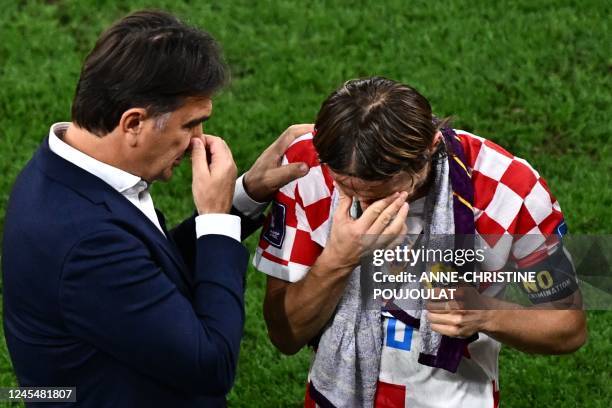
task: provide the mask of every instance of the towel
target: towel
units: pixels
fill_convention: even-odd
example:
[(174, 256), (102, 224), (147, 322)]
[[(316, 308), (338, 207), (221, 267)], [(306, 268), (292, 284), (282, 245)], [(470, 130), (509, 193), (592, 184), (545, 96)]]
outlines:
[[(383, 324), (381, 311), (386, 310), (400, 320), (418, 329), (422, 338), (422, 348), (419, 355), (419, 363), (455, 372), (460, 362), (463, 350), (467, 344), (475, 339), (477, 335), (467, 339), (444, 336), (431, 330), (422, 299), (404, 299), (382, 305), (370, 296), (363, 296), (362, 289), (363, 280), (372, 277), (372, 262), (362, 262), (351, 274), (333, 316), (327, 324), (321, 335), (310, 374), (309, 392), (314, 401), (321, 407), (372, 407), (374, 403), (383, 343)], [(469, 170), (465, 165), (465, 160), (461, 145), (452, 129), (444, 128), (442, 132), (443, 142), (432, 160), (433, 181), (425, 202), (425, 227), (419, 240), (425, 248), (440, 249), (473, 247), (473, 240), (465, 239), (475, 233), (473, 210), (473, 193)], [(421, 283), (403, 283), (401, 289), (419, 288)], [(461, 272), (475, 267), (467, 264), (457, 269)], [(430, 268), (430, 265), (418, 265), (419, 268)], [(334, 200), (332, 210), (338, 204)]]

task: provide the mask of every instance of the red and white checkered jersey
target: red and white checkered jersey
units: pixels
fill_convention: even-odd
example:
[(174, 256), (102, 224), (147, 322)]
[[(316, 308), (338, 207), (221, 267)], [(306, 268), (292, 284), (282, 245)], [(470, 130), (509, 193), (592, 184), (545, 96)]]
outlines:
[[(522, 266), (532, 265), (552, 249), (546, 246), (546, 237), (553, 234), (564, 220), (559, 204), (550, 191), (544, 179), (524, 160), (514, 156), (493, 142), (461, 130), (455, 130), (463, 147), (468, 168), (471, 173), (474, 192), (474, 211), (476, 231), (495, 250), (495, 256), (487, 254), (487, 264), (482, 266), (482, 270), (497, 270), (503, 267), (510, 258)], [(329, 231), (331, 213), (330, 209), (334, 187), (329, 171), (326, 166), (320, 164), (312, 142), (312, 134), (307, 134), (295, 140), (283, 158), (283, 163), (306, 162), (311, 168), (307, 175), (283, 187), (276, 195), (262, 233), (254, 260), (255, 267), (265, 273), (283, 280), (294, 282), (302, 278), (313, 264), (325, 245)], [(509, 237), (517, 235), (529, 235), (526, 237)], [(511, 239), (499, 239), (506, 235)]]
[[(520, 266), (533, 265), (553, 249), (547, 237), (563, 226), (563, 217), (558, 203), (539, 174), (524, 160), (514, 156), (493, 142), (461, 130), (455, 130), (464, 151), (474, 190), (474, 213), (476, 230), (491, 250), (486, 259), (487, 264), (480, 265), (482, 270), (499, 270), (511, 259)], [(499, 399), (498, 358), (500, 343), (481, 333), (478, 340), (469, 344), (456, 374), (418, 364), (419, 332), (384, 312), (384, 340), (375, 408), (392, 407), (496, 407)], [(283, 159), (283, 163), (306, 162), (311, 168), (307, 175), (283, 187), (276, 196), (262, 233), (254, 260), (255, 267), (266, 274), (291, 282), (299, 281), (314, 263), (326, 244), (330, 227), (332, 197), (336, 192), (328, 169), (320, 164), (312, 142), (312, 133), (299, 138), (291, 145)], [(489, 295), (494, 295), (499, 286), (486, 289)], [(306, 408), (316, 406), (306, 395)], [(529, 239), (512, 236), (528, 234)]]

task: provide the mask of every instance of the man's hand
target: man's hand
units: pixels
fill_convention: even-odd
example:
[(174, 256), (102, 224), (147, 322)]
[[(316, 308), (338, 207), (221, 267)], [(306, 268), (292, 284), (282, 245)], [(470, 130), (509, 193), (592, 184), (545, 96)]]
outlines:
[[(461, 286), (456, 289), (452, 300), (444, 301), (432, 301), (428, 303), (427, 308), (428, 313), (427, 316), (433, 330), (443, 335), (454, 337), (469, 337), (475, 333), (487, 330), (492, 317), (491, 309), (493, 306), (488, 304), (487, 299), (491, 299), (481, 295), (473, 286)], [(441, 289), (435, 288), (436, 296)]]
[(293, 141), (300, 136), (313, 131), (314, 127), (312, 124), (302, 124), (291, 126), (282, 133), (277, 140), (270, 145), (259, 157), (250, 169), (246, 173), (243, 180), (245, 189), (248, 195), (254, 200), (260, 202), (266, 202), (270, 200), (275, 192), (288, 183), (307, 174), (309, 169), (305, 163), (294, 163), (282, 166), (281, 163), (282, 156)]
[(191, 138), (192, 179), (192, 191), (195, 205), (199, 214), (214, 213), (228, 213), (231, 209), (237, 170), (230, 150), (226, 143), (219, 137), (208, 135)]
[(343, 268), (356, 266), (360, 262), (360, 258), (375, 248), (384, 247), (396, 241), (397, 237), (407, 232), (406, 219), (408, 213), (407, 192), (395, 193), (370, 205), (358, 219), (353, 219), (349, 214), (352, 203), (352, 197), (346, 195), (338, 188), (340, 196), (338, 206), (333, 216), (332, 227), (329, 240), (322, 254), (329, 261), (338, 267)]

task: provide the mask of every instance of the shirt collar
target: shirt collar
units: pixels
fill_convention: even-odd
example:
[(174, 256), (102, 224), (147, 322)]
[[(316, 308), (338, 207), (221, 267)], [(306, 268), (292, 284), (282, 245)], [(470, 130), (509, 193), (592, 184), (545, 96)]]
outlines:
[(70, 124), (69, 122), (60, 122), (52, 125), (49, 134), (49, 147), (51, 151), (69, 162), (75, 165), (99, 178), (124, 195), (134, 194), (138, 194), (144, 191), (148, 188), (148, 183), (137, 176), (98, 160), (76, 149), (63, 141), (62, 138), (67, 129)]

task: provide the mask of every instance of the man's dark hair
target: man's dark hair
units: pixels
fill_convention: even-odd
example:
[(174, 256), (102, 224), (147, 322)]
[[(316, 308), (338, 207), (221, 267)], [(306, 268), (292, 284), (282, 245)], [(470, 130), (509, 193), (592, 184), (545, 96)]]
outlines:
[(81, 127), (99, 136), (109, 133), (117, 126), (123, 112), (134, 107), (147, 108), (147, 114), (153, 117), (179, 109), (188, 97), (210, 97), (227, 82), (227, 73), (219, 45), (208, 33), (186, 25), (173, 15), (159, 11), (140, 11), (131, 14), (116, 22), (101, 35), (93, 49), (85, 59), (72, 106), (72, 121)]
[(433, 117), (431, 107), (427, 99), (411, 87), (382, 77), (348, 80), (344, 85), (332, 93), (323, 103), (317, 116), (315, 126), (316, 132), (313, 142), (321, 162), (326, 164), (334, 171), (367, 180), (383, 180), (403, 171), (413, 174), (424, 168), (430, 158), (430, 150), (436, 131), (447, 122), (440, 123)]

